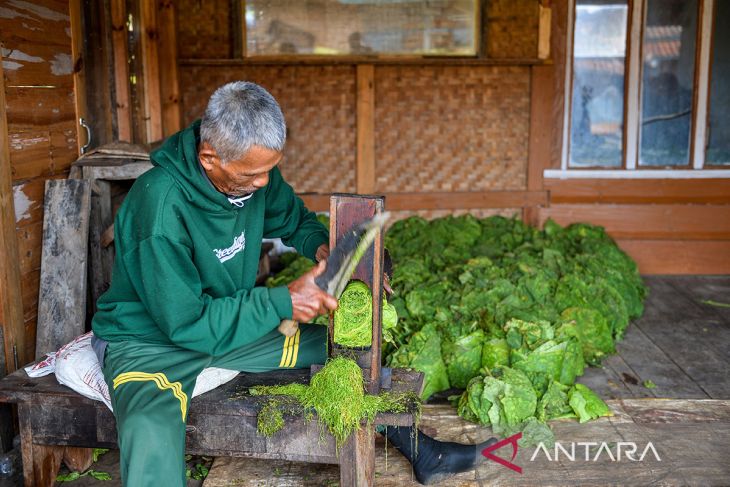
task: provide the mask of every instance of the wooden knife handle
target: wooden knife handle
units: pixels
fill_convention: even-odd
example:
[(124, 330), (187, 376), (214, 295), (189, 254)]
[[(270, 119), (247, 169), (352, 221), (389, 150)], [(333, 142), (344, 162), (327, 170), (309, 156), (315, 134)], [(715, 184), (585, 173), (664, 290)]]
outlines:
[(286, 319), (281, 321), (280, 325), (278, 327), (278, 331), (284, 335), (288, 337), (294, 336), (298, 329), (298, 322), (292, 320)]

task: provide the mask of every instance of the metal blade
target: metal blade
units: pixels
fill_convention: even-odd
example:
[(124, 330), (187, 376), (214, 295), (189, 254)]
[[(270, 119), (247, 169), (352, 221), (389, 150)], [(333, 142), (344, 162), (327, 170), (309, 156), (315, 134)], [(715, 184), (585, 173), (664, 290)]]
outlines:
[(378, 233), (390, 216), (389, 212), (384, 212), (352, 228), (340, 241), (328, 257), (325, 272), (319, 276), (315, 278), (315, 283), (323, 290), (337, 298), (341, 295), (355, 270), (360, 260), (374, 240)]

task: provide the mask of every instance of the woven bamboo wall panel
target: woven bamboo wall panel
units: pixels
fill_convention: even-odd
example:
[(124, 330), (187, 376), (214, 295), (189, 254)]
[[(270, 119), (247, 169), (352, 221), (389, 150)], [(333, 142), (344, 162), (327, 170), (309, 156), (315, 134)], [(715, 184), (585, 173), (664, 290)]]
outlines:
[(494, 58), (507, 58), (518, 59), (522, 58), (533, 59), (537, 57), (539, 13), (539, 0), (489, 0), (486, 4), (486, 47), (487, 57)]
[(178, 29), (177, 34), (178, 54), (179, 58), (228, 58), (232, 57), (233, 38), (231, 16), (231, 0), (176, 0), (176, 9), (178, 13)]
[(218, 87), (230, 81), (245, 80), (256, 82), (270, 91), (280, 104), (287, 122), (288, 134), (285, 156), (281, 169), (284, 176), (297, 192), (355, 192), (356, 125), (355, 114), (355, 72), (353, 66), (289, 66), (201, 67), (181, 66), (180, 70), (183, 113), (185, 125), (201, 116), (212, 92)]
[(375, 135), (376, 191), (383, 192), (477, 191), (484, 190), (525, 190), (529, 117), (529, 68), (523, 67), (390, 66), (375, 68)]

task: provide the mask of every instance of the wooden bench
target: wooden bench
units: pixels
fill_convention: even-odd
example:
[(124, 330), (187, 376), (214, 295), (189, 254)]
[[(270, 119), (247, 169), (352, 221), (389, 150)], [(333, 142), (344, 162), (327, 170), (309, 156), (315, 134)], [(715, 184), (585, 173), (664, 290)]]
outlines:
[[(246, 391), (253, 385), (270, 385), (295, 382), (308, 383), (311, 371), (302, 369), (255, 374), (240, 374), (233, 380), (191, 401), (186, 437), (187, 453), (211, 456), (229, 456), (340, 464), (341, 486), (372, 484), (372, 479), (364, 484), (362, 476), (368, 468), (367, 448), (374, 440), (372, 427), (364, 427), (352, 436), (338, 454), (332, 437), (328, 433), (323, 436), (316, 418), (307, 422), (303, 414), (285, 417), (285, 428), (268, 438), (257, 434), (257, 413), (267, 400), (265, 396), (249, 396)], [(62, 459), (73, 469), (87, 469), (90, 464), (90, 448), (118, 448), (114, 415), (102, 402), (90, 400), (57, 383), (54, 375), (32, 379), (21, 369), (0, 380), (0, 402), (17, 403), (22, 445), (22, 455), (25, 487), (44, 487), (53, 485)], [(420, 391), (423, 374), (395, 368), (390, 377), (391, 392)], [(415, 409), (404, 413), (378, 415), (376, 424), (409, 426), (414, 423)]]

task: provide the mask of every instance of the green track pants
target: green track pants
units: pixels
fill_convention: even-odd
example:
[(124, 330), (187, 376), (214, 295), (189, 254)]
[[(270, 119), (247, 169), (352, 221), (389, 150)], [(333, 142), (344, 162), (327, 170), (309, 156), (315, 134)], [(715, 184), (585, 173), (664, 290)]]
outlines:
[(125, 486), (134, 487), (186, 486), (184, 454), (185, 442), (185, 427), (190, 400), (197, 376), (207, 367), (217, 367), (254, 373), (287, 368), (307, 368), (312, 364), (323, 364), (326, 359), (326, 326), (303, 324), (294, 337), (288, 338), (274, 330), (257, 341), (223, 356), (215, 357), (181, 348), (174, 345), (152, 344), (138, 341), (110, 342), (106, 349), (103, 372), (110, 391), (117, 424), (122, 481)]

